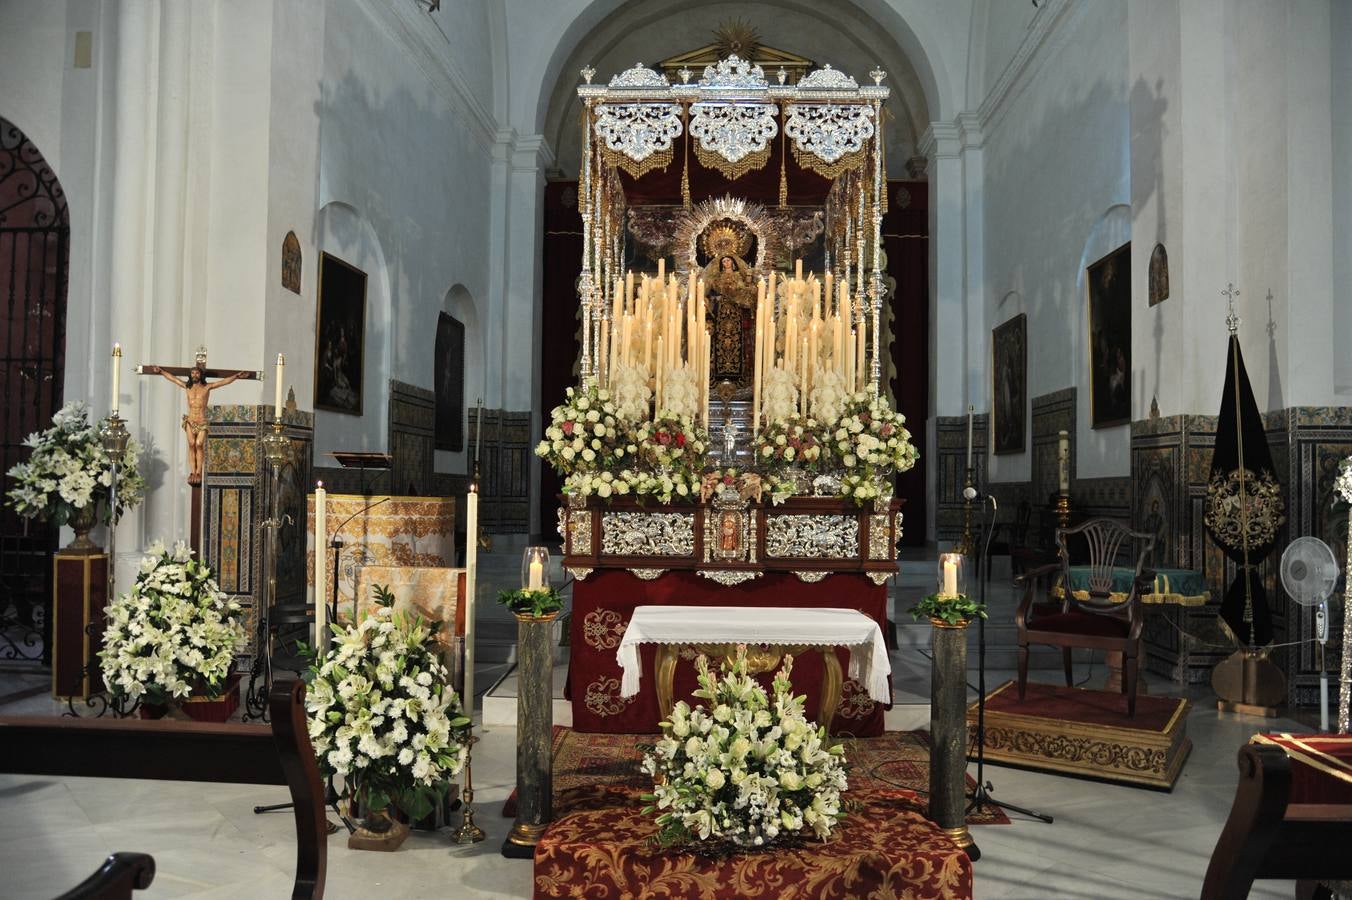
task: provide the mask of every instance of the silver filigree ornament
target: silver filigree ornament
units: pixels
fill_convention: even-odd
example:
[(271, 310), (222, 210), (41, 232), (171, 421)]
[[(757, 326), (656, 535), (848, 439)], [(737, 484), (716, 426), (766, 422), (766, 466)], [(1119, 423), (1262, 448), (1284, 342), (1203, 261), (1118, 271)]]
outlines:
[(635, 162), (641, 162), (656, 153), (670, 149), (682, 130), (680, 105), (674, 104), (651, 104), (647, 103), (615, 104), (606, 103), (598, 106), (594, 128), (595, 134), (608, 150), (622, 154)]
[(578, 581), (583, 581), (592, 573), (593, 568), (589, 567), (568, 567), (567, 571)]
[(806, 559), (855, 559), (859, 552), (859, 523), (857, 517), (840, 515), (801, 515), (786, 514), (766, 516), (765, 548), (767, 557)]
[(665, 574), (666, 570), (658, 568), (635, 568), (630, 570), (635, 576), (642, 580), (655, 580)]
[(691, 106), (690, 134), (694, 136), (703, 150), (716, 154), (730, 163), (737, 163), (752, 154), (764, 151), (778, 132), (776, 117), (777, 109), (774, 104), (741, 104), (698, 102)]
[(645, 66), (640, 62), (629, 69), (615, 75), (610, 79), (609, 88), (665, 88), (669, 86), (667, 78), (662, 74)]
[(824, 64), (821, 68), (812, 72), (800, 79), (797, 86), (800, 90), (814, 89), (821, 90), (857, 90), (858, 84), (854, 78), (839, 70), (834, 70), (830, 64)]
[(869, 577), (876, 585), (881, 586), (885, 584), (889, 578), (891, 578), (892, 573), (875, 571), (867, 573)]
[(694, 515), (681, 513), (607, 512), (602, 516), (602, 554), (616, 556), (691, 556), (694, 551)]
[(734, 586), (754, 579), (761, 576), (762, 572), (753, 570), (699, 570), (697, 574), (724, 586)]
[(714, 89), (765, 89), (768, 84), (761, 66), (742, 59), (735, 53), (713, 65), (706, 66), (701, 79), (698, 83), (701, 88)]
[(793, 573), (801, 581), (805, 583), (817, 583), (822, 581), (829, 573), (825, 571), (796, 571)]
[(815, 156), (828, 163), (834, 163), (847, 154), (860, 152), (875, 133), (874, 110), (867, 105), (809, 104), (789, 104), (784, 133), (794, 141), (798, 150)]

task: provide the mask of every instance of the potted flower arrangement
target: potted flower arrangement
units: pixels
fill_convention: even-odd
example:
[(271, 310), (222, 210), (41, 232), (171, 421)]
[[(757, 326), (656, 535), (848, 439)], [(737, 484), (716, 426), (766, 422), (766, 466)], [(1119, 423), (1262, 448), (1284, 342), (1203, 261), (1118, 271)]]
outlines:
[(835, 424), (830, 447), (831, 455), (842, 471), (841, 490), (843, 495), (853, 497), (858, 503), (885, 500), (891, 497), (891, 476), (913, 468), (919, 453), (910, 440), (911, 435), (904, 425), (905, 417), (891, 408), (884, 397), (870, 392), (861, 392), (853, 395), (845, 402), (841, 417)]
[(97, 428), (89, 421), (87, 405), (73, 400), (65, 405), (53, 416), (51, 428), (28, 435), (23, 444), (32, 451), (27, 461), (16, 464), (7, 473), (14, 483), (8, 494), (10, 505), (21, 517), (34, 518), (60, 526), (70, 524), (76, 537), (67, 550), (94, 552), (98, 549), (89, 541), (88, 534), (97, 521), (110, 522), (141, 501), (146, 483), (136, 467), (142, 447), (132, 438), (116, 463), (119, 467), (116, 504), (111, 503), (112, 468), (114, 460), (100, 440)]
[[(180, 541), (170, 550), (158, 541), (148, 548), (130, 591), (108, 605), (102, 649), (99, 654), (104, 682), (115, 697), (142, 701), (143, 715), (153, 715), (152, 710), (188, 700), (194, 695), (207, 698), (229, 697), (238, 680), (230, 671), (235, 652), (245, 639), (240, 605), (220, 591), (209, 566), (193, 557), (193, 552)], [(190, 717), (195, 710), (190, 703), (182, 707)]]
[(309, 720), (309, 734), (322, 772), (343, 778), (348, 793), (367, 811), (363, 824), (349, 839), (349, 848), (395, 850), (408, 835), (408, 825), (395, 821), (389, 810), (393, 805), (414, 821), (429, 814), (437, 797), (445, 794), (449, 780), (463, 768), (468, 753), (470, 719), (463, 714), (459, 695), (450, 687), (436, 638), (439, 625), (415, 614), (395, 613), (393, 596), (384, 586), (374, 586), (376, 609), (353, 625), (332, 624), (333, 641), (328, 653), (311, 668), (312, 682), (305, 699)]
[(843, 816), (840, 795), (847, 787), (843, 744), (828, 745), (825, 729), (806, 720), (803, 696), (793, 696), (789, 680), (792, 658), (787, 657), (772, 683), (773, 700), (748, 671), (745, 645), (739, 645), (736, 657), (721, 666), (721, 674), (711, 672), (706, 657), (696, 659), (700, 688), (694, 695), (709, 702), (692, 709), (683, 701), (676, 704), (668, 720), (661, 723), (662, 738), (645, 757), (642, 768), (656, 780), (654, 791), (643, 796), (649, 803), (644, 813), (657, 813), (658, 841), (664, 845), (691, 845), (712, 850), (762, 848), (810, 834), (825, 841)]
[(628, 438), (608, 391), (591, 384), (580, 388), (568, 387), (565, 402), (551, 410), (551, 421), (545, 432), (545, 437), (537, 446), (535, 452), (565, 477), (578, 473), (595, 473), (625, 464), (626, 455), (632, 457), (637, 449)]

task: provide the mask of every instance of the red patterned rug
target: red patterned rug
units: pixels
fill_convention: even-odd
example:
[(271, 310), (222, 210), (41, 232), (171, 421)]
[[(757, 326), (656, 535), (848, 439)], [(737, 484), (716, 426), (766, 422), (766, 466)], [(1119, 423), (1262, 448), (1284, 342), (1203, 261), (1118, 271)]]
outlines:
[[(562, 726), (555, 726), (553, 748), (553, 811), (556, 819), (569, 812), (636, 805), (636, 795), (652, 789), (651, 778), (640, 771), (644, 745), (654, 744), (660, 736), (578, 732)], [(866, 794), (882, 792), (924, 816), (928, 786), (929, 744), (927, 731), (888, 732), (876, 737), (845, 739), (845, 754), (848, 765), (849, 790), (843, 797), (847, 802)], [(999, 808), (984, 808), (968, 817), (968, 825), (1009, 824), (1010, 820)], [(515, 817), (515, 791), (504, 804), (503, 816)], [(969, 775), (966, 788), (971, 791), (976, 785)]]

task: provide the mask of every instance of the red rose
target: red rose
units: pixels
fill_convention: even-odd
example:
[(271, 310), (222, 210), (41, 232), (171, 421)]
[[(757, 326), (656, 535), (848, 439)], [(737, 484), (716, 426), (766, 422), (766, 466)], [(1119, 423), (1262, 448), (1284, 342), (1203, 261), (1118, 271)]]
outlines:
[(676, 443), (678, 447), (684, 447), (686, 440), (686, 436), (682, 433), (678, 433), (676, 436)]
[(565, 434), (570, 435), (573, 433), (574, 427), (574, 423), (571, 421), (565, 421), (562, 425), (562, 429)]
[(660, 432), (657, 436), (658, 442), (663, 445), (667, 445), (671, 443), (671, 438), (669, 434), (665, 432)]

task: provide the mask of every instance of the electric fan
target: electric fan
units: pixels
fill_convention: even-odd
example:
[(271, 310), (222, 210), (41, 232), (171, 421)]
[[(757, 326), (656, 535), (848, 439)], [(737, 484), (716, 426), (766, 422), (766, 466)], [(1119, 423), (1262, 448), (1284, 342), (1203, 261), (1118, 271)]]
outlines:
[(1321, 708), (1321, 732), (1329, 731), (1328, 710), (1328, 677), (1325, 664), (1325, 653), (1329, 630), (1328, 599), (1334, 591), (1339, 575), (1337, 562), (1331, 548), (1320, 539), (1308, 535), (1294, 540), (1283, 553), (1280, 565), (1281, 580), (1286, 591), (1297, 603), (1315, 609), (1315, 636), (1319, 643), (1320, 694)]

